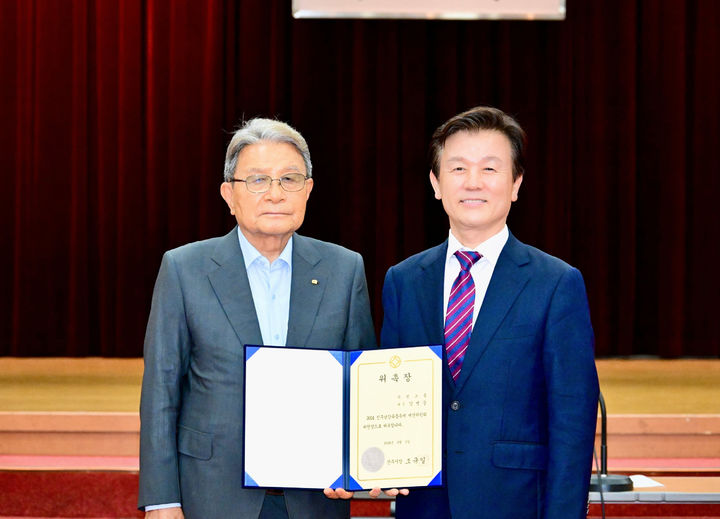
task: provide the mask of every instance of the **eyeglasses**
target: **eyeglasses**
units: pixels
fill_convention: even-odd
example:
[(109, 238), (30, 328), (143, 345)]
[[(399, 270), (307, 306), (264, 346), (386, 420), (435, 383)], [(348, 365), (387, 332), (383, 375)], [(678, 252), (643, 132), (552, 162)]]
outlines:
[(290, 173), (278, 178), (273, 178), (267, 175), (251, 175), (243, 179), (230, 179), (229, 182), (243, 182), (250, 193), (262, 193), (266, 192), (270, 189), (272, 182), (277, 181), (284, 190), (288, 192), (295, 192), (299, 191), (303, 188), (308, 177), (299, 173)]

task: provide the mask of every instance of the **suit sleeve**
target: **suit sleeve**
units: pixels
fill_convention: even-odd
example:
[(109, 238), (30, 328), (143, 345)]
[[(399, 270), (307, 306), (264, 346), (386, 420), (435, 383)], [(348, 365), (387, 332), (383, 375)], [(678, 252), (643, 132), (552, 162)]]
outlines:
[(383, 287), (382, 301), (383, 303), (383, 323), (381, 331), (381, 347), (396, 347), (400, 346), (399, 330), (398, 325), (398, 308), (397, 293), (394, 280), (393, 268), (390, 268), (386, 274)]
[(182, 502), (179, 482), (176, 426), (181, 402), (181, 382), (187, 370), (190, 346), (190, 338), (187, 325), (181, 285), (176, 266), (171, 255), (166, 253), (163, 259), (153, 293), (152, 305), (145, 338), (144, 351), (144, 367), (140, 411), (141, 424), (140, 439), (140, 470), (138, 506), (142, 509), (147, 505)]
[(594, 341), (584, 283), (580, 272), (575, 269), (568, 269), (561, 278), (552, 298), (546, 326), (543, 359), (548, 395), (548, 442), (549, 454), (544, 518), (586, 518), (588, 492), (597, 417), (598, 393), (598, 382), (594, 359)]
[(375, 348), (377, 344), (372, 318), (367, 284), (363, 259), (359, 254), (355, 254), (355, 263), (348, 316), (348, 322), (343, 345), (345, 349), (371, 348)]

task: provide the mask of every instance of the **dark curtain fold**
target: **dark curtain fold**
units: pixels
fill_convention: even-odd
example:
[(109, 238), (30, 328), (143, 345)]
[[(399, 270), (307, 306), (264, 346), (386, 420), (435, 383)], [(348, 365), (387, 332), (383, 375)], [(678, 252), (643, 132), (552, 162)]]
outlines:
[(720, 196), (720, 100), (720, 3), (710, 0), (569, 1), (566, 21), (510, 21), (292, 20), (289, 1), (91, 0), (7, 0), (0, 2), (0, 244), (0, 354), (23, 356), (140, 356), (152, 288), (163, 250), (225, 232), (234, 224), (219, 195), (225, 145), (241, 119), (267, 115), (289, 121), (307, 137), (313, 156), (316, 184), (302, 232), (351, 247), (364, 255), (377, 326), (383, 317), (380, 301), (383, 276), (389, 266), (446, 238), (447, 220), (429, 186), (426, 150), (432, 129), (451, 115), (477, 104), (493, 104), (517, 116), (529, 134), (527, 174), (508, 224), (518, 237), (580, 267), (587, 282), (599, 355), (720, 356), (720, 328), (716, 300), (720, 291), (720, 226), (713, 207)]

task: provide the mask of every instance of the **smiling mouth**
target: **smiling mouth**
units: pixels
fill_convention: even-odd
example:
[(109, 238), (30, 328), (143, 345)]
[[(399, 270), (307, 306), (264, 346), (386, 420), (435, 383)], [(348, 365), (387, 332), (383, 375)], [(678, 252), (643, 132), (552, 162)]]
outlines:
[(487, 200), (483, 199), (461, 199), (460, 202), (461, 204), (476, 205), (487, 203)]

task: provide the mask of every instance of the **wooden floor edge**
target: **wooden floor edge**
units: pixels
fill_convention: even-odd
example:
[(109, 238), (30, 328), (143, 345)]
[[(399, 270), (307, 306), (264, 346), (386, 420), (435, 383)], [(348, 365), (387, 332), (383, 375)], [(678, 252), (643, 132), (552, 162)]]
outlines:
[[(627, 415), (609, 415), (607, 419), (607, 430), (609, 434), (645, 434), (664, 435), (686, 434), (715, 435), (720, 434), (720, 414), (709, 414), (705, 415), (691, 414), (667, 414), (663, 415), (649, 414), (629, 414)], [(597, 418), (596, 432), (601, 432), (601, 418)]]
[(0, 417), (5, 416), (35, 416), (39, 415), (66, 416), (77, 416), (81, 415), (100, 416), (138, 416), (139, 412), (135, 411), (129, 412), (131, 411), (0, 411)]
[[(0, 431), (63, 431), (67, 432), (96, 431), (123, 431), (132, 432), (140, 430), (139, 412), (52, 412), (0, 411)], [(608, 415), (607, 428), (609, 434), (642, 434), (665, 435), (687, 434), (692, 435), (720, 435), (720, 414), (666, 414), (662, 415), (640, 414)], [(598, 416), (596, 428), (598, 435), (601, 430), (601, 420)]]
[(75, 412), (0, 412), (0, 432), (138, 432), (140, 425), (139, 413), (107, 412), (109, 413), (93, 412), (89, 413)]

